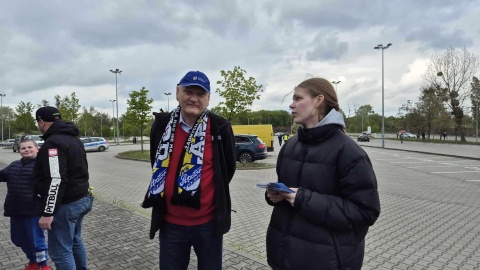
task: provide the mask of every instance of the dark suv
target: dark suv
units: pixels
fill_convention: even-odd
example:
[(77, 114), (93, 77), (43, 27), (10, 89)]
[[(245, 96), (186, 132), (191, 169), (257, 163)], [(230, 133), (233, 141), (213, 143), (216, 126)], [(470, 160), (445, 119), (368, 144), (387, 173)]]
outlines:
[(256, 135), (243, 135), (234, 135), (235, 139), (235, 145), (237, 161), (242, 163), (253, 162), (256, 160), (265, 159), (267, 156), (267, 148), (264, 142)]

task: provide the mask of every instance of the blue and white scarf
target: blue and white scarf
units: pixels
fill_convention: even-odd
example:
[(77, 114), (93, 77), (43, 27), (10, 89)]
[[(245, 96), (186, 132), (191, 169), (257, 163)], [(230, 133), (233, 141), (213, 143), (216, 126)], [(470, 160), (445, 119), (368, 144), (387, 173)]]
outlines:
[[(205, 110), (199, 117), (194, 125), (191, 129), (184, 147), (180, 159), (181, 162), (178, 167), (175, 175), (176, 179), (174, 187), (174, 192), (170, 202), (174, 205), (181, 205), (200, 209), (200, 184), (207, 127), (208, 115), (209, 110)], [(157, 198), (165, 196), (164, 191), (165, 183), (173, 149), (175, 130), (179, 124), (180, 110), (180, 106), (172, 111), (170, 119), (159, 143), (155, 159), (148, 197)]]

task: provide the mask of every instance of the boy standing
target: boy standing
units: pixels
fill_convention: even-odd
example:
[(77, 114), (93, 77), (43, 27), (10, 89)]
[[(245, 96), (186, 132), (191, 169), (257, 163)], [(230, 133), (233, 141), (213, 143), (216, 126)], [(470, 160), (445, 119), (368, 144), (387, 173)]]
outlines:
[(40, 229), (38, 222), (40, 218), (41, 210), (41, 199), (35, 195), (34, 189), (35, 185), (33, 177), (33, 170), (38, 149), (36, 142), (32, 140), (23, 140), (19, 146), (19, 151), (22, 158), (13, 162), (8, 166), (0, 171), (0, 182), (7, 182), (7, 193), (4, 206), (4, 216), (10, 217), (11, 229), (11, 240), (16, 246), (21, 248), (30, 262), (26, 265), (25, 270), (48, 270), (52, 269), (47, 265), (48, 255), (44, 231)]

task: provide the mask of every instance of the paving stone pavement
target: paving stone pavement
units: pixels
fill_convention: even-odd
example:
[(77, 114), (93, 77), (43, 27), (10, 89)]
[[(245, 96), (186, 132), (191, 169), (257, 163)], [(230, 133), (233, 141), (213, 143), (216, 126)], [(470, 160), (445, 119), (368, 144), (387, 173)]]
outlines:
[[(89, 266), (91, 270), (98, 269), (158, 269), (158, 240), (148, 240), (149, 224), (149, 219), (145, 217), (120, 208), (116, 206), (99, 200), (95, 200), (92, 212), (85, 217), (83, 231), (83, 237), (88, 253)], [(7, 218), (2, 217), (0, 221), (0, 269), (23, 269), (26, 260), (22, 251), (10, 242), (9, 223)], [(223, 260), (224, 269), (271, 269), (264, 264), (244, 256), (239, 252), (226, 247), (224, 251)], [(192, 255), (189, 269), (196, 269), (196, 258)], [(3, 203), (6, 193), (4, 189), (0, 189), (0, 199)]]
[[(407, 168), (400, 162), (439, 162), (448, 152), (459, 156), (463, 153), (470, 158), (476, 158), (480, 148), (472, 147), (418, 144), (408, 143), (412, 151), (436, 153), (441, 156), (433, 156), (411, 152), (400, 152), (393, 149), (408, 150), (406, 144), (398, 145), (388, 142), (389, 149), (378, 149), (378, 140), (364, 148), (371, 158), (378, 178), (382, 210), (379, 220), (371, 228), (366, 240), (366, 251), (363, 269), (480, 269), (480, 182), (465, 182), (460, 179), (468, 177), (460, 172), (454, 175), (436, 175), (420, 169)], [(112, 153), (124, 151), (131, 148), (113, 146), (105, 153), (92, 153), (88, 155), (90, 165), (91, 181), (98, 195), (92, 211), (85, 219), (84, 238), (88, 252), (90, 269), (158, 269), (158, 240), (148, 240), (149, 213), (139, 207), (149, 181), (149, 164), (130, 160), (117, 160)], [(275, 169), (253, 171), (238, 171), (231, 183), (232, 209), (232, 230), (224, 236), (224, 269), (268, 269), (265, 256), (265, 236), (272, 208), (264, 202), (263, 190), (254, 188), (255, 183), (262, 181), (276, 181)], [(23, 253), (11, 244), (9, 237), (9, 223), (7, 218), (0, 217), (0, 269), (20, 269), (24, 262)], [(0, 148), (0, 169), (10, 157)], [(262, 162), (275, 163), (275, 152)], [(0, 183), (0, 202), (4, 201), (5, 189)], [(192, 255), (189, 269), (196, 269), (196, 258)], [(449, 162), (461, 163), (467, 161), (450, 157)], [(470, 160), (469, 164), (480, 166), (478, 160)], [(391, 160), (399, 160), (397, 164)]]

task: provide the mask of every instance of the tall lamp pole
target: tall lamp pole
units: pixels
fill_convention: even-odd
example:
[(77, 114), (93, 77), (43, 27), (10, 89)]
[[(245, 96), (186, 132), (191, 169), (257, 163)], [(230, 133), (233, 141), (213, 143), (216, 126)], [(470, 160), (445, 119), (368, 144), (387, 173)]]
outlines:
[(170, 91), (169, 93), (164, 93), (167, 97), (167, 111), (170, 112), (169, 107), (169, 96), (171, 95)]
[(384, 116), (384, 50), (389, 48), (389, 47), (393, 44), (389, 43), (385, 46), (382, 45), (384, 44), (380, 44), (373, 48), (382, 51), (382, 148), (385, 148), (385, 139), (384, 141), (385, 133)]
[(117, 134), (116, 132), (117, 138), (117, 145), (119, 145), (119, 125), (118, 108), (118, 97), (117, 76), (119, 73), (120, 75), (122, 71), (118, 69), (114, 69), (116, 70), (111, 70), (109, 71), (115, 74), (116, 82), (116, 117), (116, 124)]
[[(114, 102), (117, 100), (110, 100), (108, 101), (112, 102), (112, 116), (113, 120), (115, 118), (114, 109)], [(114, 141), (116, 137), (115, 136), (116, 132), (115, 131), (115, 122), (113, 128), (114, 135), (113, 133)]]
[(100, 136), (101, 135), (100, 137), (103, 137), (103, 110), (106, 108), (102, 108), (102, 111), (100, 115), (101, 125), (100, 134), (101, 132)]
[(335, 91), (337, 94), (337, 85), (342, 81), (333, 81), (330, 83), (335, 84)]
[(1, 138), (2, 142), (4, 141), (3, 130), (4, 117), (3, 110), (3, 97), (7, 95), (5, 94), (0, 94), (0, 110), (2, 113), (1, 130), (1, 134), (2, 132)]
[(407, 107), (406, 105), (407, 111), (406, 117), (407, 127), (407, 132), (409, 132), (410, 134), (409, 125), (409, 119), (408, 115), (410, 114), (410, 104), (411, 100), (407, 100)]
[(479, 107), (478, 109), (479, 103), (479, 99), (478, 94), (477, 92), (476, 101), (476, 143), (478, 143), (478, 121)]

